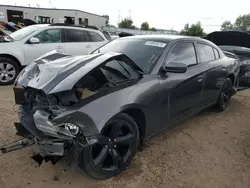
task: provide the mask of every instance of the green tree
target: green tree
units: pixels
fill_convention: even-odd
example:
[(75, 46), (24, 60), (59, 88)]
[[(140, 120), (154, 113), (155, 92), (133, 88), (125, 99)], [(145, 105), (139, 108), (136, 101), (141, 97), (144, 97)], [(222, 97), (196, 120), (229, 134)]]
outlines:
[(148, 22), (143, 22), (141, 25), (141, 30), (149, 30), (149, 26)]
[(108, 26), (109, 26), (109, 16), (107, 15), (101, 15), (106, 18), (106, 20), (105, 25)]
[(234, 26), (231, 22), (227, 20), (228, 21), (224, 21), (221, 26), (221, 30), (224, 31), (231, 30), (235, 27)]
[(121, 28), (135, 29), (136, 28), (133, 24), (133, 20), (128, 18), (123, 19), (119, 24), (118, 22), (118, 27)]
[(156, 28), (153, 27), (148, 30), (152, 31), (156, 31)]
[(250, 13), (248, 14), (240, 15), (236, 20), (234, 26), (236, 27), (234, 28), (241, 29), (243, 31), (247, 31), (249, 29), (250, 25)]
[(197, 24), (192, 24), (190, 27), (188, 23), (186, 25), (185, 23), (184, 29), (182, 29), (180, 33), (181, 35), (194, 36), (203, 36), (207, 35), (205, 34), (200, 22), (195, 23)]

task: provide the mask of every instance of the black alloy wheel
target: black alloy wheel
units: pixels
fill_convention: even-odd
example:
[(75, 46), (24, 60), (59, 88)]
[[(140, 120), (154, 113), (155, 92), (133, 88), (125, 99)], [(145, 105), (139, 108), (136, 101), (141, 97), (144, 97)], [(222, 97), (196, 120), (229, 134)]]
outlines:
[(84, 159), (80, 162), (80, 166), (91, 176), (98, 179), (105, 179), (109, 178), (118, 174), (128, 166), (136, 153), (139, 142), (139, 133), (137, 125), (135, 121), (131, 117), (126, 114), (119, 114), (108, 122), (101, 132), (98, 138), (98, 142), (86, 149), (84, 153), (82, 151), (82, 155), (84, 155)]
[(224, 111), (228, 106), (230, 102), (232, 95), (233, 88), (232, 87), (232, 80), (229, 78), (227, 78), (225, 82), (221, 91), (219, 99), (217, 103), (217, 107), (220, 111)]

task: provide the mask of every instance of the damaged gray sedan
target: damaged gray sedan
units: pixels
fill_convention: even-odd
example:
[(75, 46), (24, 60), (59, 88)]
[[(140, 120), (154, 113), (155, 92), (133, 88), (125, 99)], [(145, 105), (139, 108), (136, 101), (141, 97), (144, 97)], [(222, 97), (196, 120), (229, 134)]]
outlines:
[[(25, 68), (19, 75), (14, 85), (15, 102), (20, 107), (18, 111), (20, 122), (15, 123), (17, 134), (26, 138), (17, 142), (0, 147), (4, 154), (24, 147), (33, 145), (38, 154), (32, 157), (39, 163), (50, 161), (54, 164), (62, 157), (71, 155), (73, 149), (77, 151), (79, 167), (93, 177), (99, 179), (104, 179), (117, 175), (129, 165), (142, 141), (169, 125), (195, 114), (204, 109), (214, 105), (222, 111), (226, 109), (230, 102), (231, 97), (235, 92), (234, 88), (239, 70), (238, 60), (226, 57), (216, 45), (203, 39), (177, 36), (132, 36), (115, 40), (101, 47), (89, 55), (81, 56), (72, 56), (54, 51), (44, 55)], [(204, 48), (210, 53), (204, 54)]]

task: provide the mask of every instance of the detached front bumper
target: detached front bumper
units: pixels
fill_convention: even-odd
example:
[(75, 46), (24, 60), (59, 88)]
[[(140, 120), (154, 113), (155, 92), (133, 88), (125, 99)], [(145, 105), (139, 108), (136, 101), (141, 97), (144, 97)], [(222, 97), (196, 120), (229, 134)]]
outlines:
[(7, 153), (16, 150), (24, 148), (28, 146), (32, 146), (33, 145), (38, 154), (45, 157), (46, 156), (63, 156), (66, 154), (67, 148), (70, 144), (70, 142), (67, 142), (63, 139), (59, 139), (51, 137), (46, 137), (48, 138), (41, 141), (42, 140), (39, 140), (30, 133), (29, 132), (21, 123), (15, 123), (16, 131), (17, 129), (16, 135), (24, 137), (24, 138), (15, 142), (8, 144), (7, 144), (0, 146), (0, 151), (1, 149), (2, 153)]
[[(14, 87), (15, 101), (18, 106), (18, 113), (20, 122), (15, 124), (17, 135), (24, 137), (24, 139), (8, 144), (0, 146), (1, 153), (6, 153), (26, 147), (31, 145), (35, 150), (37, 154), (31, 158), (35, 159), (40, 165), (43, 160), (50, 161), (54, 164), (58, 159), (71, 153), (76, 147), (80, 154), (82, 149), (91, 145), (98, 141), (97, 134), (97, 129), (91, 123), (88, 118), (76, 112), (76, 116), (67, 116), (67, 107), (55, 106), (54, 101), (48, 101), (50, 96), (39, 95), (40, 91), (31, 89), (31, 93), (27, 93), (27, 89), (20, 87)], [(83, 117), (86, 121), (88, 126), (83, 126), (78, 122), (79, 117), (81, 121)], [(28, 94), (32, 95), (33, 100), (30, 100)], [(53, 110), (57, 108), (59, 113), (55, 113)], [(61, 115), (59, 119), (55, 118)], [(61, 114), (65, 112), (66, 114)]]
[(37, 154), (32, 157), (39, 165), (44, 161), (51, 161), (53, 165), (64, 156), (69, 154), (74, 148), (80, 153), (83, 148), (88, 147), (98, 141), (98, 137), (94, 135), (85, 137), (80, 131), (77, 135), (73, 135), (69, 130), (65, 129), (64, 124), (54, 125), (49, 119), (49, 114), (38, 110), (32, 115), (23, 111), (22, 107), (19, 109), (20, 123), (15, 123), (16, 135), (24, 137), (24, 139), (8, 144), (0, 146), (1, 153), (7, 153), (16, 150), (31, 146), (34, 148)]

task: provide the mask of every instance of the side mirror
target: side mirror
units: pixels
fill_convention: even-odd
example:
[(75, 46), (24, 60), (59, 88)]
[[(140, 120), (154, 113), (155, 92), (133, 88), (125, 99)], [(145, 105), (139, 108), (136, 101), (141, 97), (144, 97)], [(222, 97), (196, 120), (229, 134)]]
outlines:
[(14, 40), (8, 36), (4, 36), (3, 38), (5, 42), (12, 42)]
[(187, 65), (183, 63), (169, 62), (171, 63), (169, 63), (164, 66), (164, 70), (165, 72), (180, 73), (185, 73), (187, 70)]
[(30, 45), (31, 44), (39, 44), (40, 42), (39, 38), (33, 37), (29, 40)]

